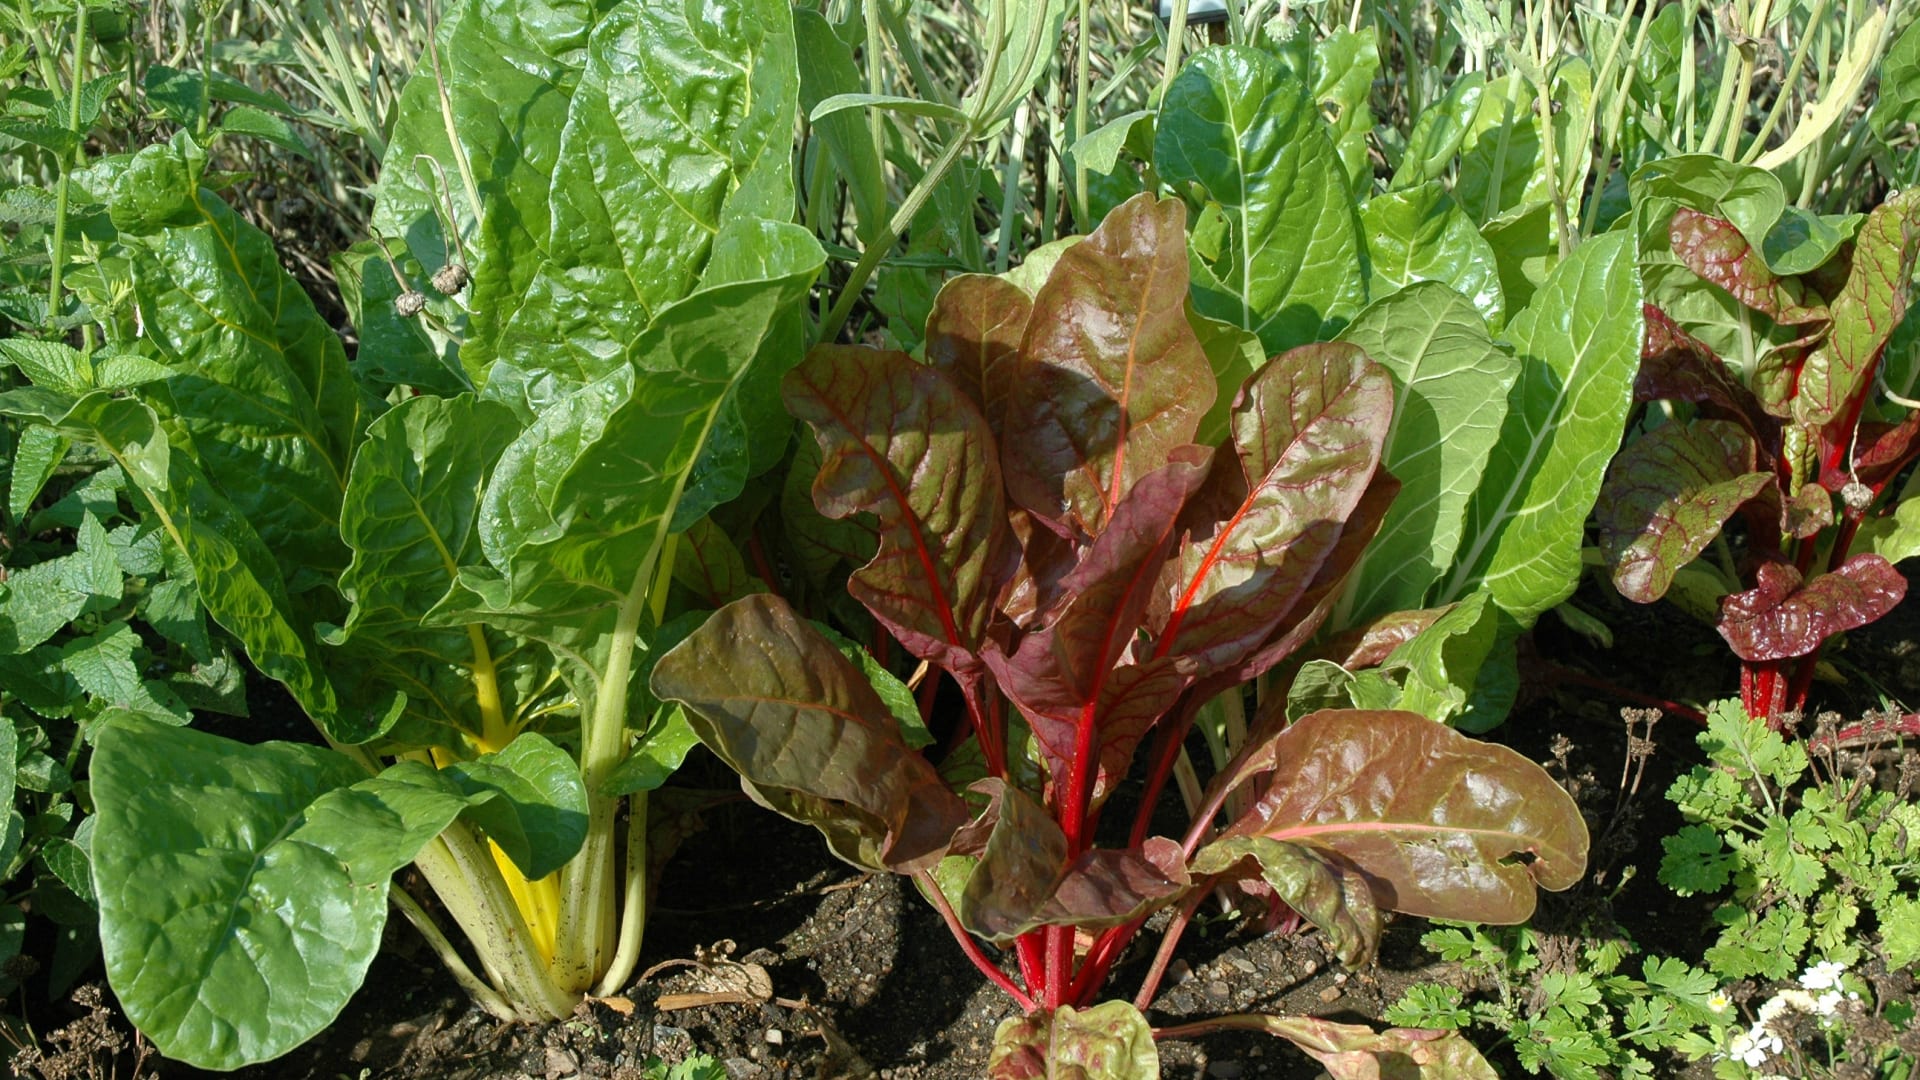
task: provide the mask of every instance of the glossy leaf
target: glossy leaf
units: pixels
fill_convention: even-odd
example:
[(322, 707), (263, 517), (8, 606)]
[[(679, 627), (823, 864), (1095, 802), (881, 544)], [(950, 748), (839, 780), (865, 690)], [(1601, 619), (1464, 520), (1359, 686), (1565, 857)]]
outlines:
[(1675, 573), (1706, 549), (1737, 509), (1773, 484), (1772, 470), (1758, 468), (1757, 442), (1740, 424), (1720, 419), (1668, 423), (1626, 444), (1610, 464), (1598, 511), (1601, 548), (1620, 594), (1644, 604), (1663, 597)]
[(778, 598), (760, 594), (731, 603), (656, 663), (651, 690), (660, 699), (681, 702), (702, 741), (741, 774), (750, 796), (787, 816), (819, 827), (839, 857), (869, 869), (908, 872), (937, 865), (954, 833), (967, 819), (965, 806), (927, 762), (902, 741), (895, 720), (862, 672)]
[(1383, 920), (1368, 883), (1356, 869), (1329, 852), (1309, 846), (1282, 842), (1259, 836), (1233, 836), (1216, 841), (1197, 852), (1189, 868), (1196, 875), (1221, 874), (1240, 864), (1248, 862), (1281, 901), (1323, 932), (1343, 965), (1360, 969), (1371, 962), (1383, 930)]
[(544, 878), (566, 864), (581, 847), (588, 825), (588, 796), (577, 765), (568, 753), (537, 733), (523, 732), (502, 750), (468, 761), (454, 762), (440, 772), (459, 791), (476, 800), (466, 811), (466, 816), (513, 861), (528, 880)]
[(1732, 294), (1741, 304), (1759, 311), (1779, 323), (1800, 323), (1824, 320), (1829, 314), (1816, 297), (1810, 304), (1802, 295), (1798, 280), (1777, 278), (1732, 222), (1682, 207), (1676, 210), (1669, 225), (1674, 252), (1691, 271)]
[(1092, 848), (1070, 859), (1066, 837), (1049, 813), (1031, 797), (995, 778), (976, 783), (972, 790), (993, 800), (975, 827), (989, 825), (988, 839), (962, 891), (957, 911), (967, 931), (1004, 946), (1023, 933), (1044, 925), (1065, 925), (1088, 930), (1114, 926), (1141, 918), (1183, 895), (1190, 883), (1179, 844), (1165, 838), (1152, 838), (1139, 848)]
[(108, 726), (98, 734), (90, 767), (97, 810), (92, 849), (101, 913), (101, 938), (109, 978), (128, 1016), (164, 1054), (206, 1068), (228, 1069), (278, 1056), (319, 1032), (338, 1014), (362, 979), (382, 936), (390, 877), (472, 802), (426, 765), (403, 763), (374, 778), (341, 754), (319, 747), (274, 742), (251, 746), (186, 729)]
[(1597, 497), (1603, 473), (1624, 429), (1641, 342), (1641, 302), (1630, 237), (1609, 234), (1589, 240), (1557, 267), (1528, 308), (1513, 320), (1508, 335), (1523, 366), (1509, 398), (1509, 408), (1480, 485), (1469, 503), (1454, 570), (1441, 587), (1438, 600), (1458, 599), (1477, 587), (1490, 588), (1497, 603), (1523, 626), (1571, 594), (1579, 574), (1584, 522)]
[[(1400, 676), (1401, 692), (1393, 707), (1422, 715), (1433, 721), (1463, 727), (1455, 721), (1473, 707), (1482, 669), (1495, 649), (1501, 630), (1500, 612), (1484, 592), (1475, 592), (1451, 607), (1381, 661), (1382, 670)], [(1475, 723), (1481, 730), (1492, 724)]]
[(1498, 326), (1505, 320), (1504, 300), (1494, 252), (1471, 219), (1452, 202), (1443, 185), (1436, 181), (1375, 196), (1361, 208), (1361, 222), (1368, 249), (1370, 277), (1369, 292), (1376, 300), (1418, 281), (1441, 282), (1469, 299), (1486, 322)]
[(1723, 599), (1719, 632), (1740, 659), (1756, 663), (1808, 655), (1830, 636), (1873, 622), (1891, 611), (1906, 595), (1906, 579), (1878, 554), (1863, 551), (1848, 558), (1836, 570), (1805, 580), (1791, 564), (1774, 560), (1760, 564), (1754, 588)]
[(1302, 346), (1274, 359), (1243, 389), (1231, 422), (1238, 471), (1222, 457), (1214, 470), (1221, 484), (1220, 514), (1179, 549), (1165, 578), (1166, 600), (1152, 615), (1157, 654), (1193, 660), (1202, 677), (1237, 665), (1259, 648), (1293, 611), (1339, 543), (1343, 529), (1373, 480), (1392, 415), (1392, 386), (1386, 371), (1349, 344)]
[(1034, 299), (1007, 403), (1004, 429), (1018, 434), (1000, 446), (1009, 497), (1023, 508), (1083, 538), (1098, 535), (1132, 484), (1165, 465), (1174, 448), (1191, 443), (1199, 421), (1212, 404), (1210, 366), (1184, 314), (1187, 290), (1183, 248), (1185, 211), (1179, 202), (1140, 195), (1113, 211), (1089, 238), (1063, 252)]
[(1159, 1080), (1158, 1052), (1149, 1023), (1138, 1011), (1125, 1001), (1111, 1001), (1080, 1011), (1068, 1005), (1002, 1021), (996, 1030), (986, 1073), (989, 1080)]
[(1868, 216), (1856, 238), (1850, 272), (1843, 288), (1830, 305), (1833, 326), (1826, 339), (1804, 360), (1793, 399), (1793, 418), (1802, 424), (1822, 425), (1836, 418), (1870, 375), (1893, 332), (1907, 312), (1914, 291), (1913, 276), (1920, 249), (1920, 192), (1908, 192), (1891, 197)]
[(1391, 192), (1415, 187), (1441, 177), (1448, 169), (1469, 132), (1470, 125), (1478, 114), (1487, 79), (1481, 72), (1466, 72), (1450, 80), (1443, 98), (1421, 111), (1409, 136), (1399, 164), (1388, 187)]
[(1174, 81), (1160, 110), (1155, 143), (1155, 165), (1164, 182), (1194, 184), (1225, 213), (1231, 241), (1217, 260), (1196, 253), (1193, 261), (1194, 303), (1201, 313), (1255, 331), (1270, 355), (1336, 332), (1365, 302), (1364, 244), (1344, 168), (1306, 88), (1287, 74), (1275, 58), (1246, 46), (1208, 48), (1191, 59)]
[(987, 275), (967, 274), (954, 277), (941, 288), (928, 322), (925, 344), (926, 361), (952, 379), (981, 410), (996, 441), (1002, 439), (1009, 398), (1018, 369), (1020, 350), (1033, 307), (1030, 296), (1006, 279)]
[(1585, 872), (1588, 840), (1586, 826), (1571, 798), (1538, 766), (1508, 748), (1475, 741), (1413, 713), (1354, 711), (1316, 712), (1277, 732), (1269, 728), (1256, 733), (1235, 763), (1214, 782), (1231, 790), (1257, 779), (1260, 793), (1246, 814), (1228, 828), (1226, 836), (1255, 836), (1328, 849), (1359, 868), (1373, 885), (1378, 907), (1430, 917), (1502, 923), (1522, 922), (1533, 912), (1536, 886), (1556, 891), (1572, 886)]
[(953, 382), (905, 354), (826, 344), (815, 348), (804, 363), (788, 375), (782, 391), (793, 414), (812, 425), (825, 459), (813, 487), (815, 504), (826, 516), (844, 519), (856, 513), (873, 513), (880, 522), (880, 545), (872, 561), (856, 572), (848, 587), (914, 654), (961, 672), (974, 669), (997, 591), (1011, 570), (999, 463), (986, 419)]
[(1417, 284), (1369, 305), (1339, 337), (1390, 371), (1394, 384), (1394, 417), (1386, 438), (1383, 465), (1401, 484), (1401, 493), (1352, 576), (1335, 618), (1341, 627), (1420, 605), (1430, 587), (1450, 568), (1464, 531), (1466, 507), (1480, 481), (1505, 417), (1509, 395), (1523, 363), (1495, 346), (1480, 315), (1465, 297), (1441, 284)]

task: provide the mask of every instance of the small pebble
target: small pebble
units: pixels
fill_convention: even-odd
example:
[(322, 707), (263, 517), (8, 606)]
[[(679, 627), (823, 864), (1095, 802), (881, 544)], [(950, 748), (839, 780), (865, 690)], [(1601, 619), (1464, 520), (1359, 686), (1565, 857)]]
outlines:
[(1184, 983), (1192, 977), (1192, 969), (1188, 962), (1183, 959), (1173, 961), (1168, 967), (1167, 974), (1168, 984), (1176, 986)]
[(1342, 995), (1342, 991), (1335, 987), (1329, 987), (1320, 991), (1318, 996), (1322, 1002), (1330, 1004), (1340, 999)]
[(1218, 998), (1227, 998), (1230, 994), (1230, 987), (1223, 981), (1217, 980), (1209, 983), (1206, 989), (1208, 996)]
[(1214, 1077), (1220, 1080), (1235, 1080), (1244, 1075), (1245, 1067), (1240, 1061), (1217, 1061), (1208, 1065), (1206, 1072), (1208, 1076)]
[(566, 1050), (555, 1047), (548, 1047), (545, 1052), (545, 1077), (549, 1080), (558, 1080), (575, 1075), (578, 1071), (578, 1063), (573, 1054)]
[(777, 1046), (784, 1044), (784, 1034), (780, 1029), (774, 1028), (770, 1028), (765, 1033), (765, 1039), (767, 1043)]
[(1257, 967), (1250, 961), (1244, 958), (1235, 958), (1230, 961), (1232, 967), (1241, 972), (1247, 974), (1253, 974), (1257, 972)]

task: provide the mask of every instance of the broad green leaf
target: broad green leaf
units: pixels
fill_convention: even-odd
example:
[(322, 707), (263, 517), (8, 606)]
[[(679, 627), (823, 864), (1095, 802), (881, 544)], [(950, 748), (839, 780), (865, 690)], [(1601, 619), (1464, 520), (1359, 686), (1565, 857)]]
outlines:
[(1352, 573), (1335, 616), (1336, 626), (1352, 626), (1388, 613), (1420, 607), (1429, 588), (1451, 568), (1465, 529), (1465, 510), (1480, 482), (1506, 414), (1508, 394), (1523, 364), (1494, 344), (1480, 316), (1466, 298), (1444, 285), (1422, 283), (1371, 304), (1339, 337), (1387, 369), (1394, 381), (1394, 417), (1387, 435), (1383, 465), (1402, 485), (1378, 535)]
[(1468, 504), (1465, 532), (1437, 601), (1459, 599), (1475, 588), (1490, 588), (1496, 602), (1523, 626), (1571, 594), (1579, 575), (1585, 520), (1597, 497), (1606, 462), (1617, 447), (1631, 403), (1633, 379), (1639, 360), (1643, 320), (1631, 237), (1612, 232), (1588, 241), (1557, 267), (1528, 308), (1514, 319), (1508, 335), (1522, 368), (1509, 397), (1509, 408), (1481, 483)]
[(1216, 392), (1212, 405), (1200, 421), (1194, 441), (1202, 446), (1218, 446), (1228, 438), (1231, 410), (1238, 391), (1266, 362), (1268, 357), (1257, 336), (1236, 324), (1209, 318), (1194, 311), (1189, 300), (1187, 317), (1213, 370)]
[[(326, 642), (341, 652), (328, 660), (336, 670), (353, 669), (406, 691), (405, 729), (395, 735), (407, 744), (461, 748), (463, 732), (483, 751), (502, 749), (484, 740), (505, 737), (505, 723), (531, 703), (518, 698), (516, 671), (535, 668), (538, 651), (519, 648), (522, 642), (480, 622), (451, 626), (426, 625), (421, 618), (453, 590), (460, 568), (481, 563), (478, 527), (481, 491), (518, 427), (509, 408), (465, 395), (451, 399), (412, 396), (371, 424), (355, 456), (342, 511), (341, 530), (353, 556), (338, 585), (352, 607), (342, 625), (327, 634)], [(482, 701), (502, 714), (487, 718)]]
[(629, 795), (658, 789), (680, 767), (686, 755), (699, 741), (682, 708), (676, 705), (663, 706), (627, 756), (602, 782), (598, 794), (605, 797)]
[(1542, 139), (1532, 86), (1517, 72), (1488, 81), (1478, 98), (1477, 109), (1461, 144), (1454, 200), (1476, 221), (1484, 224), (1518, 208), (1545, 201), (1546, 192), (1542, 164)]
[(1473, 122), (1479, 113), (1481, 96), (1486, 86), (1485, 75), (1479, 72), (1468, 72), (1452, 79), (1443, 98), (1427, 107), (1416, 120), (1400, 162), (1388, 187), (1391, 192), (1417, 186), (1441, 177), (1451, 165)]
[(1869, 120), (1875, 134), (1884, 140), (1903, 123), (1920, 123), (1920, 22), (1910, 22), (1889, 47), (1882, 61), (1879, 72), (1878, 95), (1869, 112)]
[(1494, 251), (1469, 217), (1456, 207), (1439, 182), (1434, 182), (1373, 197), (1361, 209), (1361, 222), (1368, 246), (1371, 296), (1380, 298), (1420, 281), (1442, 282), (1470, 299), (1485, 321), (1496, 326), (1504, 322), (1504, 301)]
[(1137, 125), (1155, 115), (1147, 110), (1135, 110), (1116, 117), (1074, 141), (1067, 154), (1075, 161), (1084, 162), (1091, 173), (1102, 174), (1112, 172), (1116, 167), (1120, 154), (1134, 134)]
[(69, 394), (82, 394), (94, 387), (94, 374), (88, 357), (77, 350), (58, 342), (24, 338), (0, 339), (0, 357), (20, 371), (34, 386)]
[(1339, 664), (1326, 659), (1315, 659), (1309, 661), (1299, 669), (1288, 689), (1286, 716), (1290, 722), (1323, 709), (1349, 708), (1354, 706), (1350, 691), (1356, 677)]
[(901, 740), (897, 723), (864, 674), (780, 600), (764, 594), (739, 600), (716, 613), (702, 627), (658, 661), (651, 678), (655, 696), (684, 704), (700, 739), (741, 774), (749, 794), (764, 805), (820, 829), (837, 856), (868, 869), (907, 872), (936, 866), (968, 812), (930, 764)]
[(576, 764), (567, 752), (534, 732), (523, 732), (501, 751), (446, 766), (440, 774), (475, 802), (465, 810), (465, 816), (504, 852), (530, 881), (544, 878), (566, 864), (580, 848), (588, 829), (588, 795)]
[(214, 130), (223, 135), (256, 138), (304, 158), (313, 159), (313, 152), (287, 119), (247, 106), (236, 106), (224, 112)]
[(194, 464), (271, 549), (291, 592), (299, 595), (345, 568), (348, 554), (339, 537), (339, 513), (351, 447), (376, 409), (350, 377), (340, 339), (281, 265), (271, 240), (198, 184), (200, 154), (182, 134), (172, 144), (150, 147), (137, 154), (117, 184), (110, 204), (114, 219), (133, 252), (132, 270), (147, 340), (175, 371), (175, 377), (149, 385), (145, 395), (174, 437), (189, 445)]
[(1494, 650), (1500, 631), (1499, 610), (1489, 602), (1487, 592), (1474, 591), (1417, 635), (1395, 649), (1381, 664), (1383, 671), (1402, 674), (1402, 693), (1394, 707), (1423, 715), (1434, 722), (1451, 724), (1470, 708), (1481, 670)]
[(184, 704), (162, 683), (145, 680), (134, 655), (143, 648), (138, 636), (126, 622), (116, 622), (110, 627), (93, 634), (75, 636), (61, 645), (61, 665), (78, 686), (98, 705), (115, 707), (155, 720), (172, 724), (187, 724), (193, 719)]
[(1201, 313), (1256, 332), (1270, 356), (1338, 330), (1362, 306), (1367, 298), (1363, 240), (1344, 169), (1305, 86), (1288, 76), (1272, 56), (1244, 47), (1213, 47), (1195, 56), (1174, 81), (1158, 118), (1154, 161), (1164, 182), (1197, 185), (1198, 197), (1224, 211), (1230, 242), (1213, 259), (1196, 250), (1192, 259), (1194, 303)]
[(1411, 712), (1340, 710), (1314, 713), (1281, 730), (1272, 725), (1256, 733), (1238, 759), (1213, 781), (1213, 790), (1230, 792), (1257, 781), (1255, 801), (1225, 836), (1257, 836), (1329, 850), (1375, 882), (1375, 898), (1381, 907), (1430, 917), (1510, 924), (1525, 921), (1534, 910), (1536, 886), (1559, 892), (1584, 876), (1588, 844), (1586, 825), (1573, 801), (1542, 768), (1506, 747), (1478, 742)]
[(1351, 968), (1363, 968), (1371, 962), (1384, 926), (1369, 884), (1355, 868), (1322, 850), (1256, 836), (1233, 836), (1216, 841), (1197, 851), (1189, 868), (1194, 875), (1222, 874), (1245, 861), (1252, 861), (1256, 872), (1275, 892), (1279, 900), (1323, 932), (1342, 963)]
[(1368, 140), (1376, 122), (1369, 103), (1380, 64), (1376, 27), (1370, 26), (1358, 31), (1337, 27), (1314, 42), (1310, 83), (1312, 96), (1328, 120), (1328, 130), (1355, 198), (1363, 198), (1371, 191), (1373, 179)]
[(229, 1069), (279, 1056), (329, 1025), (359, 985), (382, 937), (390, 877), (448, 824), (468, 802), (429, 767), (406, 762), (372, 778), (343, 755), (323, 748), (281, 742), (250, 746), (187, 729), (112, 725), (99, 732), (91, 762), (92, 790), (97, 807), (92, 850), (101, 916), (101, 938), (109, 978), (128, 1017), (164, 1054), (203, 1068)]
[[(405, 386), (425, 393), (451, 397), (474, 388), (461, 366), (457, 347), (451, 335), (422, 317), (406, 318), (394, 306), (405, 290), (376, 241), (364, 241), (332, 256), (331, 263), (351, 320), (361, 339), (353, 368), (357, 380), (376, 387)], [(439, 296), (429, 283), (429, 272), (403, 244), (388, 244), (389, 252), (409, 285), (429, 296), (427, 312), (443, 324), (460, 321), (456, 302)]]
[(117, 560), (98, 521), (88, 513), (77, 533), (75, 551), (10, 572), (0, 587), (0, 654), (18, 655), (46, 642), (86, 611), (110, 607), (122, 598), (124, 582)]
[(1116, 1000), (1078, 1011), (1070, 1005), (1003, 1020), (996, 1029), (986, 1073), (988, 1080), (1156, 1080), (1160, 1077), (1158, 1053), (1151, 1026), (1143, 1016), (1127, 1002)]
[(1191, 443), (1199, 420), (1212, 404), (1210, 366), (1186, 318), (1184, 205), (1142, 194), (1115, 209), (1085, 241), (1063, 252), (1036, 295), (1013, 370), (1002, 427), (1009, 435), (1000, 448), (1009, 498), (1030, 513), (1090, 537), (1101, 532), (1123, 496), (1139, 479), (1166, 466), (1174, 449)]

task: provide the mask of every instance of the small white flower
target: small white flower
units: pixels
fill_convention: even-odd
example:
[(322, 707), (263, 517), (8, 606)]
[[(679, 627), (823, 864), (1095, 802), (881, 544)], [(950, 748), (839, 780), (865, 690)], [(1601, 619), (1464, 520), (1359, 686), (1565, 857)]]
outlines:
[(1732, 1006), (1732, 998), (1724, 991), (1716, 991), (1707, 998), (1707, 1006), (1710, 1010), (1718, 1014), (1725, 1014)]
[(1791, 1002), (1785, 994), (1778, 994), (1762, 1004), (1757, 1011), (1758, 1023), (1755, 1030), (1762, 1030), (1765, 1025), (1786, 1012), (1791, 1006)]
[(1841, 976), (1846, 972), (1848, 966), (1837, 961), (1823, 961), (1808, 968), (1798, 979), (1801, 986), (1809, 990), (1829, 990), (1837, 987)]
[(1765, 1063), (1769, 1057), (1784, 1050), (1784, 1043), (1779, 1037), (1765, 1030), (1764, 1022), (1747, 1031), (1736, 1033), (1729, 1043), (1729, 1053), (1750, 1068), (1756, 1068)]
[(1844, 997), (1841, 990), (1830, 990), (1821, 994), (1814, 1002), (1814, 1011), (1820, 1016), (1830, 1016), (1835, 1013)]

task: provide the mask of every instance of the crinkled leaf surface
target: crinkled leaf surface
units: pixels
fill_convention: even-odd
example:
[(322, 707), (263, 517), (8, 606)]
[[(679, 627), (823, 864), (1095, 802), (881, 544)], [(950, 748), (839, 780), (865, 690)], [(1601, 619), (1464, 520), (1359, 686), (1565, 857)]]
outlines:
[(1372, 893), (1372, 887), (1355, 868), (1328, 850), (1256, 836), (1232, 836), (1213, 842), (1197, 852), (1188, 869), (1197, 876), (1229, 872), (1238, 864), (1251, 863), (1257, 873), (1284, 903), (1324, 933), (1343, 964), (1353, 968), (1364, 967), (1371, 961), (1383, 930), (1383, 920)]
[(847, 586), (914, 654), (956, 671), (973, 670), (1000, 584), (1011, 571), (1000, 465), (986, 419), (955, 383), (904, 353), (823, 344), (787, 377), (782, 391), (793, 414), (813, 426), (824, 460), (812, 491), (819, 511), (835, 519), (866, 511), (880, 520), (880, 549)]
[(1601, 548), (1620, 594), (1645, 604), (1663, 597), (1675, 573), (1706, 549), (1730, 516), (1774, 481), (1771, 470), (1757, 469), (1757, 444), (1739, 423), (1723, 420), (1669, 423), (1625, 444), (1610, 464), (1598, 511)]
[(1215, 258), (1196, 252), (1193, 259), (1194, 301), (1201, 313), (1255, 331), (1270, 355), (1336, 332), (1367, 300), (1365, 247), (1344, 167), (1307, 90), (1271, 56), (1249, 47), (1212, 47), (1192, 57), (1174, 81), (1160, 110), (1153, 159), (1164, 182), (1196, 184), (1225, 214), (1230, 238)]
[(1434, 721), (1451, 724), (1473, 705), (1479, 675), (1495, 649), (1500, 633), (1500, 612), (1484, 592), (1475, 592), (1453, 605), (1414, 636), (1398, 646), (1381, 663), (1382, 669), (1400, 675), (1403, 689), (1394, 707), (1422, 715)]
[(957, 907), (962, 923), (970, 932), (1002, 945), (1041, 925), (1063, 925), (1093, 929), (1122, 924), (1142, 917), (1178, 898), (1190, 885), (1179, 844), (1162, 837), (1151, 838), (1138, 849), (1093, 848), (1069, 860), (1067, 839), (1046, 809), (1022, 791), (994, 778), (973, 784), (973, 790), (992, 799), (981, 823), (990, 823), (986, 845), (967, 880)]
[(1159, 1080), (1158, 1056), (1150, 1025), (1138, 1011), (1125, 1001), (1111, 1001), (1082, 1011), (1069, 1006), (1002, 1021), (996, 1031), (987, 1069), (988, 1080)]
[(1816, 296), (1809, 303), (1796, 279), (1776, 277), (1733, 222), (1681, 206), (1674, 212), (1669, 227), (1673, 252), (1694, 273), (1729, 292), (1736, 300), (1780, 323), (1804, 323), (1824, 320), (1829, 315)]
[(98, 735), (90, 770), (97, 807), (92, 849), (101, 915), (101, 937), (109, 978), (129, 1018), (167, 1055), (206, 1068), (229, 1069), (279, 1056), (330, 1024), (364, 977), (385, 927), (389, 878), (473, 801), (427, 766), (408, 761), (372, 778), (344, 756), (320, 747), (275, 742), (251, 746), (182, 728), (107, 726)]
[(1439, 180), (1375, 196), (1361, 208), (1361, 223), (1369, 254), (1370, 293), (1376, 300), (1418, 281), (1439, 281), (1469, 299), (1486, 323), (1498, 326), (1505, 320), (1505, 306), (1494, 251), (1469, 217), (1454, 204)]
[(1003, 424), (1013, 434), (1000, 448), (1009, 497), (1021, 507), (1085, 539), (1101, 531), (1126, 491), (1142, 477), (1166, 465), (1173, 448), (1191, 443), (1199, 421), (1211, 405), (1211, 368), (1186, 318), (1185, 209), (1179, 202), (1141, 194), (1115, 209), (1087, 239), (1063, 252), (1036, 295), (1021, 346)]
[(1002, 439), (1009, 398), (1016, 376), (1022, 342), (1032, 310), (1032, 298), (1005, 278), (969, 273), (948, 280), (937, 296), (928, 322), (925, 349), (927, 362), (953, 379), (981, 409), (996, 440)]
[(1889, 613), (1905, 596), (1907, 580), (1879, 554), (1864, 552), (1851, 556), (1832, 572), (1820, 574), (1806, 582), (1791, 564), (1774, 560), (1760, 564), (1754, 588), (1723, 599), (1719, 631), (1737, 656), (1748, 662), (1765, 662), (1807, 655), (1832, 635), (1867, 624)]
[(926, 761), (901, 740), (897, 723), (862, 672), (778, 598), (758, 594), (728, 605), (657, 662), (651, 687), (658, 698), (683, 703), (700, 738), (739, 773), (755, 798), (792, 818), (820, 827), (839, 857), (869, 869), (908, 872), (935, 866), (967, 814), (965, 805)]
[(1466, 527), (1450, 574), (1436, 599), (1453, 600), (1483, 586), (1523, 626), (1571, 594), (1578, 578), (1585, 520), (1598, 495), (1605, 464), (1618, 445), (1632, 401), (1633, 379), (1641, 349), (1642, 307), (1631, 237), (1615, 233), (1593, 238), (1557, 267), (1526, 309), (1512, 321), (1508, 335), (1522, 366), (1509, 398), (1509, 408), (1483, 477), (1467, 508)]
[(1793, 401), (1793, 417), (1802, 424), (1823, 425), (1837, 416), (1871, 373), (1895, 328), (1905, 316), (1914, 291), (1913, 274), (1920, 251), (1920, 192), (1910, 191), (1893, 196), (1867, 216), (1856, 237), (1851, 268), (1844, 287), (1829, 305), (1833, 323), (1827, 338), (1806, 359), (1800, 372)]
[(1506, 747), (1478, 742), (1411, 712), (1342, 710), (1313, 713), (1281, 731), (1258, 731), (1238, 760), (1214, 782), (1233, 788), (1258, 778), (1263, 790), (1251, 808), (1225, 832), (1229, 836), (1256, 836), (1329, 849), (1358, 867), (1372, 882), (1378, 907), (1427, 916), (1499, 923), (1523, 922), (1533, 911), (1536, 886), (1558, 891), (1574, 884), (1585, 873), (1588, 839), (1585, 823), (1572, 800), (1539, 766)]
[(1339, 337), (1387, 369), (1394, 381), (1394, 412), (1384, 451), (1384, 466), (1401, 484), (1401, 492), (1352, 576), (1335, 618), (1340, 627), (1420, 606), (1430, 588), (1451, 566), (1465, 527), (1465, 510), (1482, 476), (1506, 415), (1508, 395), (1524, 363), (1496, 346), (1475, 306), (1457, 291), (1439, 283), (1417, 283), (1369, 305)]
[(1374, 477), (1392, 414), (1392, 386), (1387, 372), (1350, 344), (1301, 346), (1275, 358), (1243, 389), (1232, 418), (1234, 461), (1218, 460), (1214, 471), (1227, 494), (1218, 499), (1221, 516), (1179, 548), (1165, 578), (1166, 600), (1154, 613), (1156, 654), (1193, 659), (1202, 675), (1232, 667), (1259, 648), (1301, 600), (1336, 547)]

